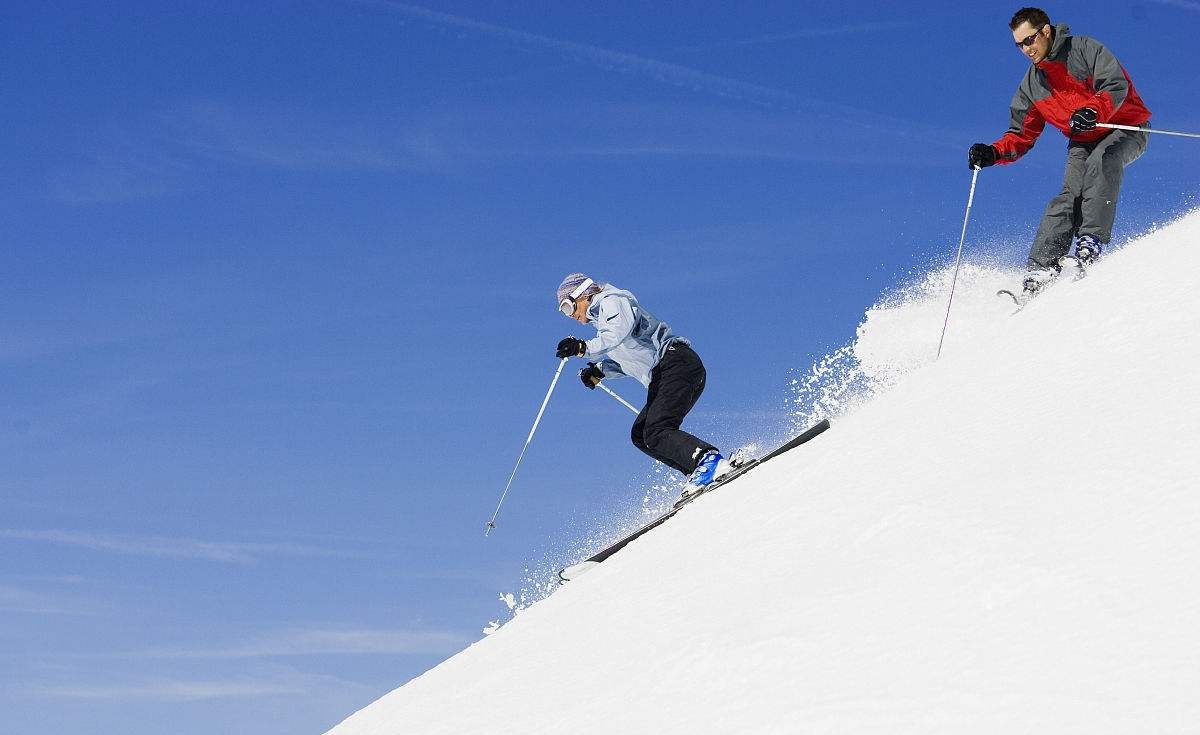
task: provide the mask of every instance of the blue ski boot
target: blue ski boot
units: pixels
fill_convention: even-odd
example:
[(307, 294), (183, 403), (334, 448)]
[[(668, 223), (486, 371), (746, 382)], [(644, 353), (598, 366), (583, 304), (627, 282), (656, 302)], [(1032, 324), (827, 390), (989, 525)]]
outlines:
[(1102, 245), (1093, 235), (1080, 235), (1076, 242), (1075, 258), (1079, 263), (1081, 268), (1086, 268), (1092, 264), (1102, 254)]
[(722, 455), (716, 450), (708, 450), (701, 458), (696, 468), (689, 478), (689, 485), (697, 487), (704, 487), (710, 484), (716, 479), (718, 466), (723, 459)]
[(691, 475), (682, 492), (681, 502), (704, 491), (709, 485), (729, 472), (733, 467), (717, 450), (713, 449), (706, 452)]

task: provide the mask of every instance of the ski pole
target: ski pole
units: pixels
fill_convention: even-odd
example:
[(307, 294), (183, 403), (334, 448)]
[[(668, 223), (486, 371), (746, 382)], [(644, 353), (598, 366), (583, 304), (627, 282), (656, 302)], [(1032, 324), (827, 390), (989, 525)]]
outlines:
[(605, 386), (601, 383), (597, 383), (597, 386), (603, 390), (624, 406), (636, 414), (640, 414), (640, 411), (617, 394)]
[(941, 353), (950, 313), (962, 256), (963, 246), (976, 186), (977, 177), (981, 167), (974, 167), (967, 206), (959, 242), (955, 267), (944, 323), (935, 360), (940, 358)]
[(491, 530), (495, 528), (495, 521), (523, 458), (535, 432), (564, 366), (568, 358), (562, 358), (559, 364), (524, 445), (500, 499), (495, 511), (485, 527), (485, 537), (489, 535)]
[(1098, 127), (1148, 133), (1168, 135), (1193, 138), (1200, 138), (1200, 134), (1163, 130), (1126, 125), (1102, 123), (1096, 123)]

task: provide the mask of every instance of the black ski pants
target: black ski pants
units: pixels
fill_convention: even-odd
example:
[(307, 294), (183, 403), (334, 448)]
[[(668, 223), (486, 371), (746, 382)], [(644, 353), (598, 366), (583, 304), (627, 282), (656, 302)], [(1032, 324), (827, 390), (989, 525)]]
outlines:
[(1048, 204), (1030, 252), (1028, 262), (1028, 268), (1050, 268), (1056, 266), (1060, 258), (1069, 252), (1074, 236), (1078, 234), (1092, 235), (1104, 244), (1110, 243), (1124, 168), (1141, 156), (1148, 144), (1149, 132), (1115, 130), (1095, 143), (1069, 143), (1062, 191)]
[(688, 475), (694, 471), (701, 457), (714, 446), (679, 429), (684, 419), (700, 397), (705, 385), (706, 371), (699, 357), (687, 344), (676, 341), (669, 345), (665, 354), (651, 373), (647, 402), (635, 421), (631, 431), (632, 442), (639, 449), (655, 459)]

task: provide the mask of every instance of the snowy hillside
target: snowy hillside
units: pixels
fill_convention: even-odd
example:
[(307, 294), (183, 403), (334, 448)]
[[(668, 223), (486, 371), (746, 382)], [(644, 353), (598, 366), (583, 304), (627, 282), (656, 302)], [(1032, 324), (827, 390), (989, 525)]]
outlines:
[(1017, 275), (977, 266), (964, 272), (942, 360), (931, 363), (945, 306), (942, 276), (867, 314), (855, 348), (859, 362), (890, 389), (841, 417), (825, 435), (692, 505), (591, 572), (531, 607), (488, 637), (349, 718), (330, 733), (341, 735), (504, 733), (1018, 733), (1184, 733), (1200, 729), (1200, 442), (1196, 435), (1200, 408), (1200, 320), (1195, 309), (1200, 257), (1200, 212), (1109, 254), (1084, 281), (1057, 286), (1012, 319), (992, 293)]

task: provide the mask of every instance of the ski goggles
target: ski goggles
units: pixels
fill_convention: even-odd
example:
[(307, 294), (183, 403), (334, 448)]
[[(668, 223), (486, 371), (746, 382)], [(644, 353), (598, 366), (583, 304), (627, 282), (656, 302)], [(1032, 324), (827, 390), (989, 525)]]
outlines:
[(577, 301), (587, 289), (591, 287), (594, 283), (591, 278), (587, 278), (582, 282), (565, 298), (559, 302), (559, 310), (566, 316), (571, 317), (575, 310)]

